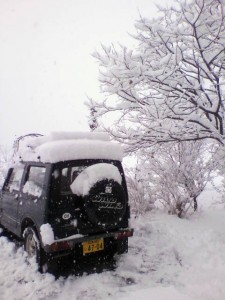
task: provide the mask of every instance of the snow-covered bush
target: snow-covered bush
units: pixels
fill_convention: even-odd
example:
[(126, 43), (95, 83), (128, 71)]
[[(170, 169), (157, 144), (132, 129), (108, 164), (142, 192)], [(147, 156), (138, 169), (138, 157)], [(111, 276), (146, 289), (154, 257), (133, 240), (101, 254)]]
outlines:
[(211, 183), (214, 189), (215, 190), (220, 194), (220, 198), (219, 202), (225, 204), (225, 147), (224, 147), (220, 145), (219, 146), (214, 156), (214, 165), (215, 165), (214, 169), (218, 171), (217, 172), (218, 175)]
[(149, 182), (147, 178), (145, 178), (146, 174), (144, 169), (140, 170), (138, 165), (134, 168), (129, 168), (125, 169), (127, 186), (128, 188), (129, 200), (131, 211), (131, 213), (137, 216), (138, 215), (142, 215), (153, 208), (154, 208), (154, 199), (153, 199), (151, 191)]
[(215, 174), (215, 165), (213, 161), (213, 156), (215, 149), (215, 145), (199, 141), (191, 142), (168, 143), (152, 148), (151, 151), (147, 150), (142, 150), (139, 155), (138, 166), (137, 164), (135, 176), (128, 176), (128, 186), (130, 194), (132, 209), (136, 213), (142, 213), (155, 203), (161, 203), (166, 210), (171, 214), (175, 214), (181, 217), (185, 216), (190, 209), (197, 210), (197, 199), (207, 184)]

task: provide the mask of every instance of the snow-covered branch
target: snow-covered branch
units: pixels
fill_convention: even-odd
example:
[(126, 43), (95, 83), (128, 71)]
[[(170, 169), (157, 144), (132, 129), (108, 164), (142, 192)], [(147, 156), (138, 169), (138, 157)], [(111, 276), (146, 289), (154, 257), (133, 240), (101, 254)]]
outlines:
[[(103, 51), (94, 54), (100, 65), (100, 81), (102, 90), (107, 96), (106, 100), (95, 103), (98, 117), (109, 114), (113, 111), (117, 111), (119, 115), (114, 132), (110, 129), (111, 133), (120, 140), (123, 138), (125, 143), (138, 149), (143, 140), (149, 145), (174, 140), (194, 140), (212, 138), (223, 144), (224, 136), (224, 113), (225, 55), (225, 6), (218, 0), (194, 0), (190, 2), (185, 2), (177, 8), (161, 9), (161, 15), (156, 19), (149, 20), (141, 17), (136, 24), (137, 33), (135, 38), (138, 43), (136, 50), (130, 50), (122, 46), (117, 48), (113, 46), (109, 47), (102, 46)], [(130, 128), (127, 134), (125, 128)]]

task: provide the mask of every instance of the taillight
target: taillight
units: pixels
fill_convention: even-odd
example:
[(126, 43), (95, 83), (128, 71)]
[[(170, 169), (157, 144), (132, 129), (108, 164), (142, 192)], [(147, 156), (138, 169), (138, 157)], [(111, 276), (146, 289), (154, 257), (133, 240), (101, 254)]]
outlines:
[(56, 242), (52, 244), (51, 244), (50, 248), (52, 252), (63, 251), (63, 250), (67, 250), (71, 248), (72, 248), (72, 246), (70, 242), (66, 241), (61, 241), (63, 242)]
[(133, 236), (133, 230), (125, 230), (127, 231), (122, 231), (115, 234), (115, 239), (121, 239)]

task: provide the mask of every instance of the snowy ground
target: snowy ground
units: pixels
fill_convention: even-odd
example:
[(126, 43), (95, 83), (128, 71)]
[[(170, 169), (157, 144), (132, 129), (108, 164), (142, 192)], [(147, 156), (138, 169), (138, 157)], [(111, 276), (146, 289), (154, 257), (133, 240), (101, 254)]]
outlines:
[[(118, 262), (118, 268), (114, 271), (109, 271), (99, 274), (84, 275), (80, 277), (71, 276), (64, 278), (55, 279), (52, 275), (38, 273), (34, 262), (28, 262), (26, 255), (21, 247), (17, 247), (4, 236), (0, 237), (0, 300), (21, 300), (19, 299), (45, 300), (52, 299), (56, 300), (87, 299), (95, 300), (106, 299), (131, 299), (174, 300), (225, 300), (225, 286), (224, 282), (225, 274), (225, 207), (216, 205), (205, 208), (200, 208), (199, 212), (188, 219), (182, 219), (159, 212), (153, 212), (141, 217), (132, 220), (132, 225), (135, 229), (135, 235), (130, 240), (129, 253), (121, 257)], [(215, 200), (216, 196), (211, 191), (210, 198)]]

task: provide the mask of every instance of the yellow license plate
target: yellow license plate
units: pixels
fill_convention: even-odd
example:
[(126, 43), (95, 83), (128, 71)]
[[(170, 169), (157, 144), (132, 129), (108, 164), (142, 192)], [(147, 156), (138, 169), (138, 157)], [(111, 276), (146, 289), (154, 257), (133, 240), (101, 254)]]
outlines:
[(83, 243), (83, 254), (86, 254), (98, 251), (104, 250), (104, 239), (102, 238), (103, 239), (99, 239), (88, 241)]

